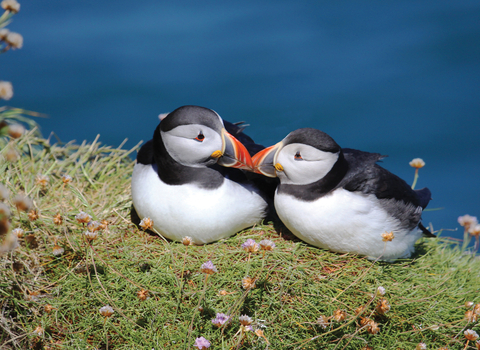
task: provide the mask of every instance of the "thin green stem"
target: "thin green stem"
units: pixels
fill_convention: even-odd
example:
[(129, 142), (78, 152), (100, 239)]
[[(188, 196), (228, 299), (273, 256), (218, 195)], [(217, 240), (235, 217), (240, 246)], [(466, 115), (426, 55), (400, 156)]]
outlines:
[(416, 168), (415, 171), (414, 180), (411, 187), (413, 189), (415, 189), (416, 184), (419, 176), (418, 174), (418, 170), (420, 169)]
[(174, 316), (172, 320), (172, 324), (175, 323), (176, 318), (178, 313), (178, 309), (179, 309), (182, 297), (184, 285), (185, 284), (184, 277), (184, 273), (186, 264), (186, 260), (188, 248), (188, 246), (185, 246), (185, 251), (184, 256), (182, 269), (180, 277), (179, 286), (179, 291), (177, 299), (177, 305)]
[(207, 282), (210, 275), (210, 274), (207, 273), (205, 277), (204, 283), (204, 287), (202, 293), (202, 294), (199, 299), (197, 306), (193, 313), (191, 321), (188, 332), (187, 341), (185, 344), (185, 350), (189, 343), (190, 345), (190, 339), (196, 314), (199, 312), (199, 308), (203, 299), (205, 296), (207, 288)]

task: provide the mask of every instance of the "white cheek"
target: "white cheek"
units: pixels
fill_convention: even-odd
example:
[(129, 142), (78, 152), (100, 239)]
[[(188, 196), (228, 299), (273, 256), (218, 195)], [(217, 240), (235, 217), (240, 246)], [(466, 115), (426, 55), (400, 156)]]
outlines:
[(179, 136), (166, 132), (161, 132), (162, 139), (167, 151), (174, 160), (182, 165), (194, 167), (203, 167), (205, 162), (209, 159), (211, 154), (215, 151), (221, 148), (222, 142), (220, 137), (217, 133), (208, 131), (210, 132), (204, 132), (205, 136), (205, 140), (202, 142), (197, 141), (192, 138)]
[[(279, 153), (276, 161), (281, 164), (284, 170), (283, 172), (276, 172), (281, 182), (287, 184), (295, 184), (299, 185), (312, 183), (321, 179), (331, 170), (338, 158), (338, 153), (323, 152), (318, 150), (315, 153), (313, 158), (311, 154), (305, 155), (304, 160), (295, 160), (294, 156), (296, 152), (283, 152), (283, 150)], [(307, 157), (315, 160), (305, 160)]]
[(308, 175), (308, 170), (306, 164), (302, 164), (301, 165), (302, 161), (295, 161), (292, 155), (280, 153), (278, 156), (276, 161), (282, 165), (284, 171), (277, 171), (277, 174), (281, 182), (287, 184), (302, 184), (309, 183), (312, 181), (307, 181)]

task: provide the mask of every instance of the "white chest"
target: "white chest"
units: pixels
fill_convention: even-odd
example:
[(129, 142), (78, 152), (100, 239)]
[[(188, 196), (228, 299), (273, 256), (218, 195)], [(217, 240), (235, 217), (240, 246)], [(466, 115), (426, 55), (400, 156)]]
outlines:
[[(381, 206), (381, 202), (373, 195), (366, 195), (356, 192), (350, 192), (343, 189), (339, 189), (312, 202), (301, 201), (292, 196), (283, 194), (275, 194), (275, 207), (279, 216), (286, 226), (297, 236), (309, 244), (341, 253), (350, 252), (365, 255), (374, 258), (381, 256), (385, 260), (389, 260), (409, 256), (413, 249), (414, 242), (422, 235), (415, 230), (411, 232), (400, 227), (399, 221), (388, 214)], [(382, 241), (382, 233), (392, 231), (395, 235), (395, 239), (387, 243)]]
[(179, 241), (186, 236), (191, 236), (196, 244), (206, 243), (230, 236), (239, 231), (260, 222), (264, 216), (267, 205), (263, 198), (252, 188), (242, 186), (227, 179), (219, 188), (212, 190), (201, 189), (193, 185), (181, 185), (173, 186), (163, 183), (150, 165), (136, 164), (132, 176), (132, 197), (134, 206), (140, 218), (149, 217), (154, 221), (154, 228), (161, 234), (170, 239)]

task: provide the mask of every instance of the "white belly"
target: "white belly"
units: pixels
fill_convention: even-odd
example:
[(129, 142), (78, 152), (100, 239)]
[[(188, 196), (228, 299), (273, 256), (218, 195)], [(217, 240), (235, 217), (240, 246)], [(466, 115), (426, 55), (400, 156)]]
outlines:
[[(412, 231), (400, 228), (399, 221), (387, 213), (374, 195), (365, 195), (358, 192), (350, 192), (343, 189), (339, 189), (313, 202), (307, 202), (301, 201), (290, 195), (280, 194), (275, 194), (275, 208), (281, 220), (297, 237), (312, 245), (338, 252), (346, 253), (347, 252), (365, 255), (371, 258), (376, 258), (380, 256), (382, 260), (394, 260), (401, 257), (409, 257), (413, 251), (415, 242), (421, 237), (421, 233), (417, 228)], [(389, 242), (382, 242), (382, 233), (394, 231), (395, 238)]]
[(180, 241), (184, 236), (190, 236), (197, 245), (211, 242), (231, 236), (237, 232), (260, 222), (264, 216), (267, 205), (264, 199), (253, 188), (248, 188), (226, 179), (220, 188), (213, 190), (202, 189), (192, 185), (179, 185), (175, 186), (167, 185), (160, 180), (157, 174), (150, 165), (136, 164), (132, 176), (132, 194), (133, 204), (140, 218), (150, 217), (154, 223), (154, 229), (163, 236), (172, 240)]

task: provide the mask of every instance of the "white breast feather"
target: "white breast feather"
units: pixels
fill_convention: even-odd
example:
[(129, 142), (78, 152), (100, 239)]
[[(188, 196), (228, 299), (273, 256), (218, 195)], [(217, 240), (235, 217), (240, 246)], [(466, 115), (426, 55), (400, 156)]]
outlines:
[[(358, 192), (350, 192), (343, 189), (338, 189), (333, 192), (312, 202), (301, 201), (289, 195), (276, 193), (275, 198), (275, 207), (279, 216), (284, 223), (296, 236), (310, 244), (319, 247), (342, 253), (349, 252), (365, 255), (371, 258), (382, 256), (382, 260), (391, 261), (401, 257), (409, 257), (413, 251), (415, 242), (421, 237), (421, 233), (417, 228), (412, 231), (399, 228), (399, 221), (387, 213), (374, 195), (365, 195)], [(386, 243), (382, 241), (382, 233), (393, 231), (395, 236), (394, 240)]]
[(136, 164), (132, 176), (132, 195), (134, 206), (140, 218), (148, 217), (152, 219), (156, 230), (165, 237), (179, 242), (184, 236), (190, 236), (197, 245), (211, 242), (231, 236), (237, 232), (260, 222), (264, 216), (267, 205), (264, 199), (253, 188), (246, 188), (232, 181), (226, 179), (220, 188), (212, 190), (201, 189), (193, 185), (181, 185), (173, 186), (167, 185), (160, 180), (157, 174), (150, 165)]

